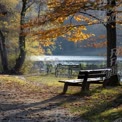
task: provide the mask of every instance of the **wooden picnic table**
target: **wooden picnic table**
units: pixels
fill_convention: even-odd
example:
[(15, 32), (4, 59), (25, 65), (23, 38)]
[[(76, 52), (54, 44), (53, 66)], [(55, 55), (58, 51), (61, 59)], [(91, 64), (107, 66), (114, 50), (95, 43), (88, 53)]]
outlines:
[[(75, 71), (79, 72), (80, 68), (81, 70), (81, 65), (79, 64), (58, 64), (55, 70), (55, 76), (58, 77), (63, 75), (68, 76), (70, 78), (72, 76), (72, 72)], [(66, 74), (64, 74), (64, 73), (65, 73)]]

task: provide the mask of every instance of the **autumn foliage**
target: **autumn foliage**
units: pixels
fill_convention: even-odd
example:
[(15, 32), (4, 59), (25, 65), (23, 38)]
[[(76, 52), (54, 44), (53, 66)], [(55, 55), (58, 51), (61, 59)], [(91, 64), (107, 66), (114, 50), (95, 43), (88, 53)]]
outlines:
[[(106, 27), (108, 23), (108, 19), (112, 21), (114, 20), (113, 18), (109, 18), (106, 15), (107, 10), (112, 10), (113, 14), (117, 16), (116, 23), (117, 24), (119, 24), (119, 28), (121, 28), (122, 22), (121, 15), (122, 11), (121, 10), (122, 4), (121, 0), (116, 0), (116, 6), (112, 6), (112, 4), (108, 4), (106, 0), (1, 0), (0, 3), (0, 31), (3, 38), (2, 41), (3, 46), (5, 46), (7, 55), (14, 56), (16, 58), (13, 64), (16, 66), (11, 70), (15, 71), (20, 69), (24, 62), (24, 60), (27, 53), (27, 55), (34, 54), (41, 54), (45, 53), (45, 47), (48, 47), (54, 45), (57, 38), (60, 37), (66, 38), (66, 39), (75, 43), (81, 42), (96, 37), (92, 32), (88, 34), (87, 27), (87, 26), (99, 24), (104, 24), (102, 25)], [(106, 45), (106, 40), (103, 36), (105, 42), (95, 42), (90, 45), (85, 45), (87, 46), (91, 46), (96, 48), (101, 47)], [(100, 13), (99, 15), (99, 12), (103, 13), (103, 14), (102, 18)], [(100, 16), (95, 16), (97, 15), (94, 13), (96, 13)], [(102, 37), (101, 35), (100, 40)]]

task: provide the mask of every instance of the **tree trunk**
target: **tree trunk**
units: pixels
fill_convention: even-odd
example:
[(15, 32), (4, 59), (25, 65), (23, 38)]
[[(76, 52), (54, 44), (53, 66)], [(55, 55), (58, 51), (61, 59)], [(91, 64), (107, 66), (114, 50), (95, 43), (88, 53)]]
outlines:
[(24, 0), (22, 1), (23, 3), (21, 14), (20, 27), (19, 42), (19, 47), (20, 51), (19, 56), (16, 60), (16, 63), (13, 69), (12, 68), (12, 73), (17, 73), (18, 74), (19, 73), (22, 66), (24, 62), (26, 54), (25, 47), (25, 40), (26, 36), (22, 35), (24, 34), (24, 30), (23, 26), (25, 23), (25, 16), (26, 10), (27, 0)]
[(1, 59), (3, 71), (1, 72), (6, 73), (8, 73), (8, 64), (7, 53), (5, 45), (5, 38), (1, 30), (0, 31), (0, 49)]
[(116, 43), (116, 39), (117, 41), (116, 36), (116, 15), (112, 9), (114, 9), (114, 8), (116, 5), (116, 1), (114, 0), (108, 0), (108, 5), (110, 5), (110, 8), (107, 12), (108, 21), (107, 24), (107, 67), (112, 69), (112, 71), (110, 77), (110, 82), (108, 82), (108, 85), (115, 86), (119, 84), (119, 82), (117, 72), (117, 56)]

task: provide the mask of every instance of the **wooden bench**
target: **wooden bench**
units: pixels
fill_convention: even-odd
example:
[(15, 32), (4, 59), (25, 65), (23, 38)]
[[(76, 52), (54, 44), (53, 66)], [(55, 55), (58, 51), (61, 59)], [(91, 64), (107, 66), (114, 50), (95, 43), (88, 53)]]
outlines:
[(82, 89), (82, 91), (89, 90), (90, 83), (91, 84), (102, 84), (103, 86), (104, 87), (105, 87), (108, 80), (109, 80), (109, 75), (110, 77), (109, 73), (111, 72), (111, 69), (107, 68), (106, 69), (102, 69), (86, 70), (80, 70), (78, 76), (78, 78), (77, 79), (63, 80), (58, 81), (65, 84), (64, 85), (63, 93), (67, 93), (66, 92), (68, 88), (68, 86), (80, 86)]

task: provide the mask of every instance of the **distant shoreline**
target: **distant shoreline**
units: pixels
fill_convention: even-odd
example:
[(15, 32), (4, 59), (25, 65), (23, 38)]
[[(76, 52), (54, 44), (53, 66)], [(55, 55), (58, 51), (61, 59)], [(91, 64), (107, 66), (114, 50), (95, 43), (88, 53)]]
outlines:
[[(62, 55), (64, 56), (59, 55), (61, 56), (55, 55), (43, 55), (41, 56), (29, 56), (27, 59), (34, 61), (106, 61), (106, 57), (104, 56), (66, 56)], [(118, 57), (118, 59), (117, 57), (118, 61), (122, 61), (122, 57)]]

